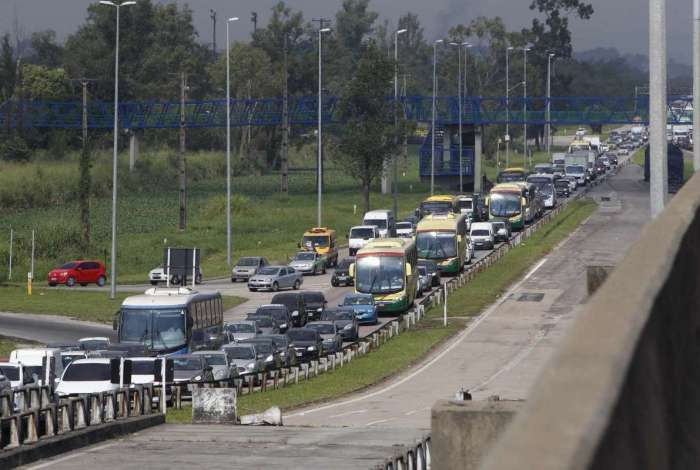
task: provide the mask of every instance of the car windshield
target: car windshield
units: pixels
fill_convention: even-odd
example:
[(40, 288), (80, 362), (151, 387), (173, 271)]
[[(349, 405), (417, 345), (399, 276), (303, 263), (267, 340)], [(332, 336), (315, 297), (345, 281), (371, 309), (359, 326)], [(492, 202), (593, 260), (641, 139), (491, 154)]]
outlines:
[(264, 268), (263, 268), (258, 271), (258, 274), (263, 275), (277, 275), (279, 271), (279, 268), (275, 268), (268, 267)]
[(329, 245), (329, 236), (325, 235), (326, 236), (303, 236), (303, 243), (306, 247), (307, 245), (316, 246), (325, 247)]
[(343, 304), (346, 305), (371, 305), (373, 302), (373, 297), (369, 296), (361, 296), (349, 296), (345, 297)]
[(548, 196), (552, 194), (553, 190), (553, 185), (550, 183), (546, 184), (544, 184), (539, 188), (540, 190), (543, 194)]
[(489, 236), (489, 231), (487, 230), (480, 229), (476, 229), (471, 231), (471, 235), (474, 236)]
[(81, 348), (88, 351), (105, 349), (109, 346), (110, 342), (107, 340), (86, 340), (82, 341), (79, 341)]
[(76, 363), (74, 362), (67, 367), (61, 380), (66, 382), (79, 381), (110, 381), (111, 377), (111, 367), (109, 363)]
[(558, 180), (555, 184), (556, 187), (564, 188), (568, 188), (570, 183), (566, 180)]
[(501, 222), (492, 222), (493, 229), (496, 231), (501, 229), (505, 228), (505, 223)]
[(0, 374), (4, 375), (7, 379), (11, 381), (15, 381), (19, 380), (19, 366), (3, 365), (0, 368)]
[(316, 339), (315, 330), (295, 329), (297, 330), (291, 330), (287, 332), (287, 336), (289, 337), (291, 341), (312, 341)]
[(224, 325), (225, 331), (232, 333), (255, 333), (255, 329), (253, 324), (247, 323), (230, 323)]
[(367, 256), (358, 259), (356, 273), (356, 290), (362, 293), (377, 294), (398, 292), (403, 290), (405, 282), (405, 270), (404, 261), (402, 256)]
[(491, 193), (490, 212), (493, 217), (511, 217), (521, 213), (521, 207), (520, 194), (516, 193)]
[(584, 167), (579, 165), (569, 165), (571, 166), (566, 166), (565, 171), (566, 173), (579, 174), (584, 172)]
[(386, 219), (365, 219), (362, 223), (366, 225), (371, 225), (375, 226), (380, 229), (384, 229), (387, 228), (387, 223)]
[(426, 268), (423, 266), (419, 266), (418, 269), (419, 275), (422, 276), (427, 276), (428, 273), (427, 272)]
[(422, 232), (417, 234), (416, 239), (416, 243), (419, 257), (427, 259), (442, 259), (455, 257), (457, 253), (456, 240), (455, 234), (447, 232)]
[(499, 183), (512, 182), (525, 181), (525, 173), (520, 171), (508, 172), (505, 171), (498, 174), (497, 178), (497, 182)]
[(326, 311), (323, 313), (321, 318), (324, 320), (353, 320), (353, 312), (345, 310), (332, 310), (330, 311)]
[(237, 266), (257, 266), (258, 264), (258, 259), (256, 258), (249, 257), (245, 257), (243, 258), (242, 258), (238, 261)]
[(314, 329), (320, 333), (318, 334), (333, 334), (337, 331), (335, 331), (335, 326), (332, 324), (328, 324), (324, 323), (320, 324), (312, 324), (314, 323), (306, 325), (306, 328), (313, 329)]
[(202, 362), (200, 358), (196, 358), (180, 357), (174, 356), (173, 358), (174, 370), (202, 370)]
[(253, 359), (255, 356), (254, 350), (252, 348), (244, 347), (232, 347), (224, 349), (229, 358), (234, 359)]
[(256, 316), (255, 319), (256, 322), (258, 327), (263, 328), (269, 328), (273, 326), (273, 322), (271, 317), (263, 316)]
[(209, 365), (227, 365), (226, 359), (224, 355), (222, 354), (203, 354), (201, 355), (205, 358), (205, 362)]
[(307, 293), (303, 293), (303, 295), (305, 302), (318, 303), (323, 303), (325, 302), (325, 298), (322, 293), (318, 292), (305, 292)]
[(62, 355), (61, 358), (62, 364), (64, 368), (73, 361), (78, 359), (82, 359), (86, 358), (86, 354), (72, 354), (68, 355)]
[(301, 252), (296, 255), (296, 260), (305, 261), (313, 261), (315, 257), (315, 253), (311, 252)]
[(412, 224), (409, 222), (400, 222), (396, 224), (396, 228), (399, 229), (412, 229)]
[(457, 204), (460, 209), (472, 210), (473, 208), (473, 201), (470, 199), (462, 199), (458, 200)]
[(348, 269), (351, 264), (355, 262), (355, 260), (354, 259), (346, 258), (342, 260), (341, 261), (338, 266), (339, 269)]
[(350, 238), (355, 238), (368, 239), (373, 237), (374, 235), (374, 230), (370, 228), (352, 228), (350, 232)]
[(147, 361), (143, 360), (139, 361), (132, 361), (132, 375), (154, 375), (155, 371), (155, 361)]
[(267, 341), (265, 342), (254, 342), (256, 350), (259, 354), (269, 354), (273, 352), (272, 343)]
[(75, 267), (77, 263), (73, 262), (69, 262), (62, 265), (60, 269), (71, 269)]
[(138, 309), (126, 308), (122, 310), (119, 334), (120, 342), (129, 342), (143, 344), (146, 348), (154, 350), (163, 350), (172, 349), (186, 344), (185, 325), (185, 310), (180, 308), (174, 309)]

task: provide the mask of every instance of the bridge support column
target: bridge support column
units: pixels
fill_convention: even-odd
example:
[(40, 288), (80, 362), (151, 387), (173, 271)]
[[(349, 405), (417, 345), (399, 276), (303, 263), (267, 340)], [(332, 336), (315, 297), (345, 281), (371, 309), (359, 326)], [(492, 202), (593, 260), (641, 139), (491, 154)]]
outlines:
[(139, 154), (139, 140), (138, 133), (132, 130), (130, 133), (129, 154), (129, 171), (131, 172), (134, 170), (135, 162), (138, 158)]
[(474, 193), (482, 193), (482, 130), (480, 126), (475, 126), (474, 131), (475, 144), (474, 145)]

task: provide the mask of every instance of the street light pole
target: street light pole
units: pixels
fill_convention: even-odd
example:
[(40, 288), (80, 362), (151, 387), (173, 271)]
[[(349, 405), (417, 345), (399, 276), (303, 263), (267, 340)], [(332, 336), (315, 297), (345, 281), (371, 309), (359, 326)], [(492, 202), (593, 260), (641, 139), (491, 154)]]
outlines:
[(530, 49), (524, 46), (523, 51), (524, 62), (523, 65), (523, 72), (524, 76), (523, 81), (523, 128), (524, 150), (523, 159), (524, 167), (528, 157), (527, 132), (527, 53)]
[(231, 130), (230, 119), (231, 111), (230, 106), (231, 102), (230, 91), (230, 40), (229, 27), (231, 22), (238, 21), (239, 17), (232, 17), (227, 19), (226, 26), (226, 108), (227, 112), (226, 121), (226, 176), (227, 196), (226, 200), (227, 228), (227, 266), (229, 270), (232, 268), (232, 233), (231, 210)]
[(550, 144), (551, 140), (551, 61), (556, 55), (550, 52), (548, 55), (547, 80), (547, 103), (546, 110), (547, 114), (546, 121), (546, 148), (548, 155), (551, 150)]
[[(650, 29), (649, 42), (650, 57), (649, 62), (649, 98), (650, 106), (649, 110), (650, 132), (649, 140), (650, 148), (650, 205), (652, 218), (658, 216), (664, 208), (667, 189), (667, 143), (666, 136), (667, 114), (667, 87), (666, 26), (666, 0), (649, 0)], [(695, 141), (693, 145), (699, 145)]]
[(112, 175), (113, 179), (112, 198), (112, 215), (111, 220), (112, 226), (111, 254), (110, 299), (116, 298), (117, 281), (117, 244), (116, 240), (117, 230), (117, 188), (118, 182), (117, 178), (118, 156), (118, 94), (119, 45), (119, 34), (120, 10), (122, 6), (134, 5), (136, 1), (127, 1), (119, 4), (104, 0), (100, 4), (111, 6), (116, 8), (116, 29), (115, 52), (115, 75), (114, 98), (113, 147), (113, 162)]
[(693, 9), (693, 136), (693, 152), (694, 172), (700, 170), (700, 0), (694, 0)]
[[(395, 134), (395, 143), (398, 148), (398, 87), (398, 73), (399, 69), (398, 60), (398, 36), (407, 32), (407, 29), (400, 29), (394, 32), (394, 112)], [(393, 213), (395, 218), (398, 217), (398, 163), (397, 148), (395, 148), (392, 158), (393, 170), (393, 185), (392, 189), (393, 203)]]
[(318, 149), (317, 174), (317, 227), (322, 227), (322, 141), (322, 33), (330, 32), (330, 28), (319, 28), (318, 33), (318, 133), (318, 141), (317, 145)]
[(506, 131), (505, 135), (506, 157), (506, 168), (510, 167), (510, 137), (509, 130), (510, 118), (509, 95), (510, 91), (509, 86), (509, 52), (515, 49), (511, 46), (506, 48)]
[[(463, 167), (462, 163), (463, 155), (463, 120), (462, 122), (463, 108), (462, 81), (462, 46), (471, 47), (471, 44), (464, 42), (462, 43), (450, 42), (449, 45), (457, 47), (458, 57), (458, 79), (457, 83), (458, 95), (458, 119), (459, 155), (458, 160), (459, 182), (459, 192), (463, 194)], [(466, 63), (466, 49), (465, 51), (465, 65)], [(466, 85), (465, 87), (465, 93), (466, 91)]]
[(432, 110), (431, 127), (432, 125), (431, 134), (431, 179), (430, 188), (431, 196), (434, 195), (435, 165), (435, 136), (436, 114), (436, 98), (437, 88), (436, 65), (436, 55), (437, 45), (444, 41), (440, 39), (433, 42), (433, 77)]

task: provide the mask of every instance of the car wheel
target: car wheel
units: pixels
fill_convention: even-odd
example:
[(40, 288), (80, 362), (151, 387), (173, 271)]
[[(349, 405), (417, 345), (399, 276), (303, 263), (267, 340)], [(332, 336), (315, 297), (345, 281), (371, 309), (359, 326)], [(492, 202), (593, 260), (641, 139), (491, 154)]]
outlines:
[(300, 281), (298, 280), (297, 279), (294, 283), (293, 288), (294, 290), (298, 290), (300, 287)]
[(101, 287), (105, 285), (106, 281), (106, 279), (104, 276), (100, 276), (97, 280), (97, 285)]
[(252, 292), (256, 292), (257, 290), (258, 289), (252, 288), (249, 287), (249, 291)]
[(325, 275), (326, 273), (326, 267), (324, 263), (324, 266), (322, 268), (322, 274)]
[(69, 277), (66, 282), (66, 284), (68, 287), (72, 287), (75, 286), (76, 282), (76, 279), (73, 277)]
[(50, 287), (54, 287), (58, 284), (50, 282), (49, 285)]
[(150, 281), (150, 284), (156, 286), (158, 285), (158, 282), (156, 281)]
[(332, 280), (331, 283), (332, 287), (338, 287), (338, 283), (336, 281)]
[(195, 279), (195, 284), (201, 284), (202, 282), (202, 277), (201, 272), (199, 275), (198, 273)]
[(79, 284), (83, 287), (85, 287), (89, 284), (85, 283), (81, 283)]
[(279, 289), (279, 284), (276, 282), (275, 281), (272, 285), (272, 290), (273, 292), (277, 292)]
[(232, 277), (231, 280), (232, 283), (236, 283), (237, 281), (237, 279)]

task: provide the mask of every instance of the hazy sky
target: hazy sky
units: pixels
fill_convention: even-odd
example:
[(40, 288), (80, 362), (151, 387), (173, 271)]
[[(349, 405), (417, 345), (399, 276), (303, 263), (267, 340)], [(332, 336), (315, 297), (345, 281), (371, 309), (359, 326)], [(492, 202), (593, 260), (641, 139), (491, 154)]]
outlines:
[[(429, 39), (438, 37), (451, 26), (478, 16), (501, 16), (510, 29), (519, 29), (530, 24), (533, 14), (529, 9), (530, 0), (371, 0), (372, 8), (391, 21), (407, 11), (418, 13)], [(574, 35), (574, 46), (576, 50), (613, 46), (623, 52), (648, 53), (648, 2), (644, 0), (590, 0), (596, 10), (592, 20), (585, 22), (572, 20), (572, 28)], [(15, 16), (27, 33), (45, 29), (54, 29), (62, 39), (84, 21), (86, 6), (93, 2), (89, 0), (0, 0), (0, 32), (11, 31)], [(225, 40), (223, 17), (238, 16), (243, 20), (232, 27), (232, 39), (242, 39), (252, 30), (252, 24), (248, 21), (251, 10), (259, 13), (259, 23), (264, 24), (271, 8), (278, 0), (191, 0), (187, 2), (194, 11), (195, 22), (203, 41), (211, 42), (212, 27), (209, 12), (212, 8), (218, 12), (217, 44), (222, 45)], [(692, 0), (673, 0), (667, 2), (668, 45), (670, 57), (686, 62), (691, 60)], [(303, 11), (307, 19), (320, 16), (332, 17), (340, 5), (340, 0), (287, 0), (287, 5)]]

